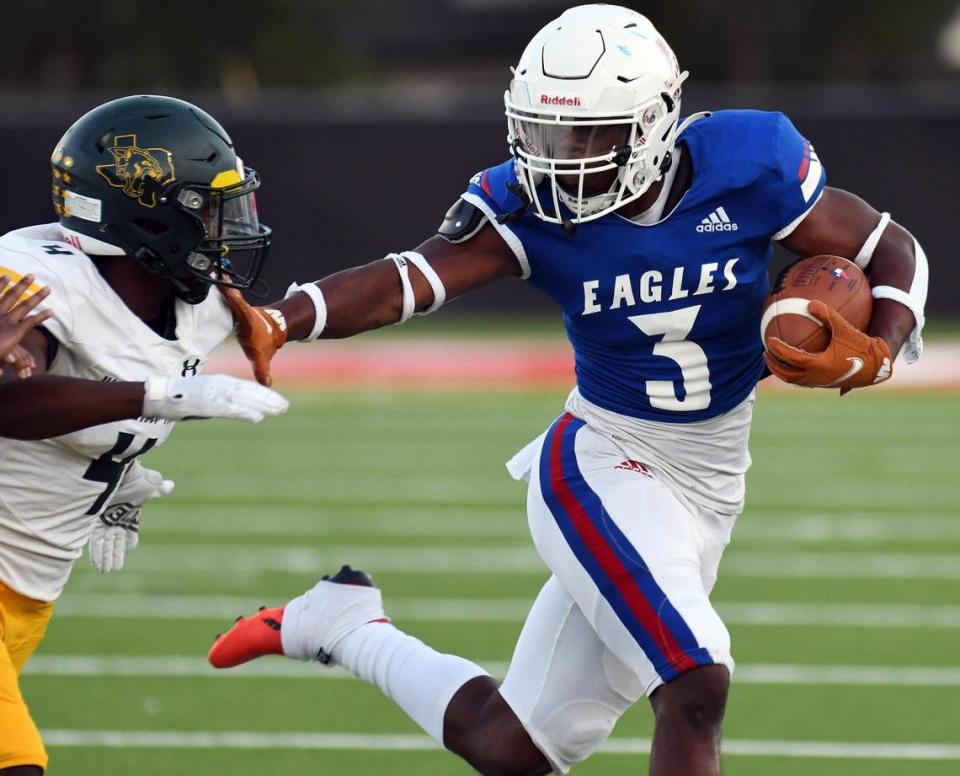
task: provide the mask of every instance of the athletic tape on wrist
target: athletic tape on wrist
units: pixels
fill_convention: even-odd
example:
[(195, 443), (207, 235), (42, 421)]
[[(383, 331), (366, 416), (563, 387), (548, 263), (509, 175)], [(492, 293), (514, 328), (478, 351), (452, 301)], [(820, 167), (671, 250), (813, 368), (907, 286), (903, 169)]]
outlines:
[(303, 292), (310, 298), (313, 303), (315, 310), (315, 319), (313, 327), (311, 331), (307, 337), (303, 338), (303, 341), (310, 341), (315, 340), (320, 337), (326, 325), (327, 317), (327, 309), (324, 296), (320, 288), (314, 283), (308, 283), (301, 285), (293, 282), (286, 291), (285, 299), (297, 292)]
[(165, 399), (168, 383), (168, 379), (161, 376), (151, 376), (144, 382), (145, 390), (144, 401), (159, 401)]
[(873, 254), (885, 230), (891, 219), (890, 213), (885, 212), (881, 214), (880, 220), (875, 228), (868, 237), (854, 260), (859, 268), (864, 269), (869, 264)]
[(431, 305), (423, 310), (414, 314), (420, 316), (428, 315), (434, 312), (444, 304), (446, 299), (446, 291), (441, 279), (423, 255), (414, 251), (406, 251), (401, 254), (421, 272), (429, 284), (433, 292), (434, 299)]
[(398, 271), (400, 278), (402, 290), (402, 308), (400, 317), (396, 323), (399, 324), (405, 323), (413, 315), (415, 308), (415, 296), (409, 276), (409, 264), (407, 259), (402, 254), (390, 254), (386, 257), (393, 261)]

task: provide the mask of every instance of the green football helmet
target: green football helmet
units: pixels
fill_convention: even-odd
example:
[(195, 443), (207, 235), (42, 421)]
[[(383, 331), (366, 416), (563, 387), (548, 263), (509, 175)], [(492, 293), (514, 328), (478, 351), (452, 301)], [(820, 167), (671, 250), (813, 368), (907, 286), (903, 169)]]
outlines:
[(260, 184), (257, 172), (243, 166), (226, 131), (211, 116), (190, 103), (166, 96), (129, 96), (100, 105), (77, 120), (59, 141), (51, 157), (53, 202), (68, 242), (91, 255), (127, 255), (152, 272), (169, 278), (179, 297), (194, 305), (205, 298), (211, 284), (248, 289), (258, 278), (270, 248), (271, 230), (258, 221), (255, 193)]

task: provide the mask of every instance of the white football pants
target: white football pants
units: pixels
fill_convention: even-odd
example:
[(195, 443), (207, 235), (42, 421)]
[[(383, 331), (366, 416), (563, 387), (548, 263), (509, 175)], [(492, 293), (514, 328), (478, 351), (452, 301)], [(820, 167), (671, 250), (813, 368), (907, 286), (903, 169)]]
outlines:
[(709, 601), (722, 553), (729, 540), (736, 517), (684, 505), (644, 462), (627, 460), (619, 446), (570, 414), (563, 415), (529, 451), (527, 467), (511, 462), (511, 472), (529, 479), (528, 520), (536, 548), (553, 574), (532, 606), (500, 692), (557, 772), (564, 773), (599, 747), (624, 711), (644, 694), (649, 696), (657, 687), (698, 666), (721, 664), (733, 671), (729, 633)]

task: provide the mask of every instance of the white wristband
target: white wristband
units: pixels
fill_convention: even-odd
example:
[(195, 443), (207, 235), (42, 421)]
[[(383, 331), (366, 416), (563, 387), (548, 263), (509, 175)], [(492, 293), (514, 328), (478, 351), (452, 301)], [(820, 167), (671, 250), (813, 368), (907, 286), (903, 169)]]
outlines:
[(402, 308), (400, 318), (396, 323), (399, 324), (405, 323), (413, 315), (415, 308), (415, 296), (409, 276), (409, 267), (407, 259), (401, 254), (390, 254), (386, 257), (393, 261), (398, 271), (400, 278), (402, 290)]
[(164, 399), (166, 395), (168, 383), (168, 378), (161, 376), (151, 376), (144, 382), (145, 390), (145, 394), (144, 401), (156, 401)]
[(307, 337), (303, 338), (303, 341), (310, 341), (315, 340), (320, 337), (326, 325), (327, 317), (327, 309), (324, 297), (320, 288), (314, 283), (308, 283), (301, 285), (293, 282), (289, 287), (284, 298), (288, 298), (298, 292), (303, 292), (310, 298), (313, 303), (315, 310), (315, 319), (313, 327), (311, 331)]

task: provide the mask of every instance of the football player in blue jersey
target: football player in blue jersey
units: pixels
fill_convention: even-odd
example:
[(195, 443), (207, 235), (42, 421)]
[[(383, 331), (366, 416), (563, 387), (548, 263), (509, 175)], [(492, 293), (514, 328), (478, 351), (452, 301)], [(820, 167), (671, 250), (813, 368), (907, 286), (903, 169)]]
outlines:
[[(812, 146), (781, 113), (723, 111), (680, 117), (682, 73), (670, 48), (646, 18), (624, 7), (589, 5), (570, 9), (535, 35), (520, 59), (505, 97), (511, 159), (475, 175), (435, 235), (413, 250), (292, 288), (286, 299), (267, 308), (247, 308), (241, 335), (262, 379), (283, 341), (344, 337), (432, 312), (451, 297), (498, 278), (522, 277), (558, 303), (576, 356), (576, 384), (562, 417), (507, 464), (513, 476), (528, 480), (528, 517), (534, 543), (552, 575), (533, 604), (502, 685), (470, 661), (437, 652), (389, 624), (369, 576), (346, 567), (285, 606), (242, 619), (211, 648), (210, 662), (222, 668), (270, 653), (340, 665), (384, 691), (433, 737), (484, 774), (563, 773), (598, 749), (626, 708), (646, 694), (655, 713), (651, 774), (718, 774), (720, 731), (733, 664), (728, 632), (709, 600), (722, 553), (742, 506), (755, 387), (767, 368), (790, 383), (848, 390), (887, 380), (895, 356), (918, 357), (927, 277), (925, 254), (910, 233), (851, 193), (825, 186), (825, 171)], [(777, 341), (766, 356), (759, 332), (774, 241), (801, 257), (827, 253), (853, 259), (868, 273), (876, 305), (867, 332), (859, 332), (822, 305), (810, 309), (833, 334), (827, 350), (810, 355)]]

